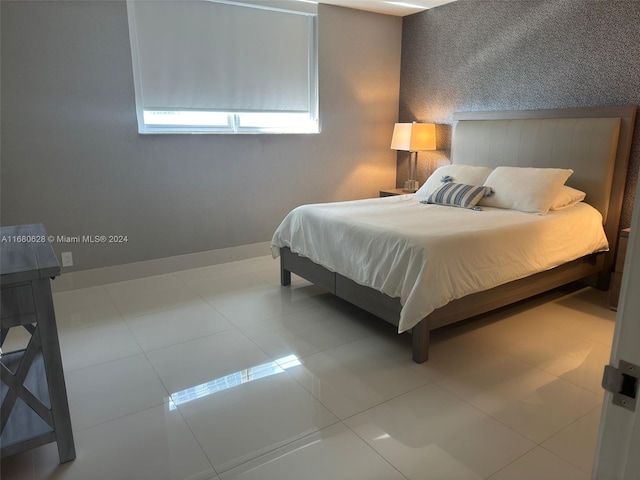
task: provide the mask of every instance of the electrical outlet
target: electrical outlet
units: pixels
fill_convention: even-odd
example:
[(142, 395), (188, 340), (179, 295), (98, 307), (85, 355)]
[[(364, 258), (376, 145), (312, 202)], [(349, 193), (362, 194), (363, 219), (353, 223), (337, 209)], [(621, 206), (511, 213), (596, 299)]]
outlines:
[(61, 253), (62, 267), (69, 267), (73, 266), (73, 262), (72, 253), (70, 252), (63, 252)]

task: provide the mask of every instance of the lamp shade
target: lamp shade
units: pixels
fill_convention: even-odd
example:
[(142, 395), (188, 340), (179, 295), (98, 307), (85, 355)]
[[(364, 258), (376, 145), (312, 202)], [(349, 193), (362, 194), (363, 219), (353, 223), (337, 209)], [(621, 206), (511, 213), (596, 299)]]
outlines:
[(395, 123), (391, 145), (390, 149), (414, 152), (436, 149), (435, 124), (421, 123)]

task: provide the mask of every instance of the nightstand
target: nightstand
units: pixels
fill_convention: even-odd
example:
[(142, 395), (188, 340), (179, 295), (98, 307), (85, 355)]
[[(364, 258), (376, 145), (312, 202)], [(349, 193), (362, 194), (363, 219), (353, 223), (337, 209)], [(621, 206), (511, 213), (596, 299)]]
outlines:
[(381, 190), (379, 191), (379, 195), (380, 197), (384, 197), (409, 194), (414, 193), (406, 191), (402, 188), (398, 188), (394, 189), (389, 189)]
[(629, 234), (630, 232), (630, 228), (626, 228), (621, 231), (618, 246), (617, 254), (616, 258), (615, 269), (611, 277), (611, 284), (609, 294), (609, 305), (612, 310), (617, 310), (624, 264), (625, 260)]

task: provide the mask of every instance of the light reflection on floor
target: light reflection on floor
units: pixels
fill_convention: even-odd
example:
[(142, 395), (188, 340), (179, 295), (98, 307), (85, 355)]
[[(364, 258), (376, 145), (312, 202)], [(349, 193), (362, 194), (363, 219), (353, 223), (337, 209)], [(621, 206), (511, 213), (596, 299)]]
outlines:
[(209, 382), (188, 388), (171, 394), (170, 410), (174, 410), (179, 405), (225, 390), (247, 383), (251, 381), (277, 374), (282, 373), (287, 369), (302, 364), (296, 355), (290, 355), (266, 363), (247, 368), (213, 380)]

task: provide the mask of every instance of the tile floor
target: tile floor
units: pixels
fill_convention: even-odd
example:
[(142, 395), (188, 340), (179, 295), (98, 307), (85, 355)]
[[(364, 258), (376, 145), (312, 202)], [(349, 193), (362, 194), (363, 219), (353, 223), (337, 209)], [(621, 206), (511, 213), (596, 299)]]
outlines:
[[(57, 294), (54, 298), (78, 459), (59, 466), (54, 443), (1, 460), (3, 480), (63, 479), (92, 480), (324, 479), (587, 480), (590, 474), (603, 394), (599, 384), (602, 369), (608, 358), (616, 314), (606, 308), (606, 294), (589, 288), (564, 289), (432, 334), (431, 361), (420, 366), (411, 362), (409, 335), (396, 336), (394, 328), (338, 300), (296, 276), (291, 287), (280, 287), (277, 262), (265, 257)], [(7, 342), (15, 345), (24, 340), (13, 329)]]

